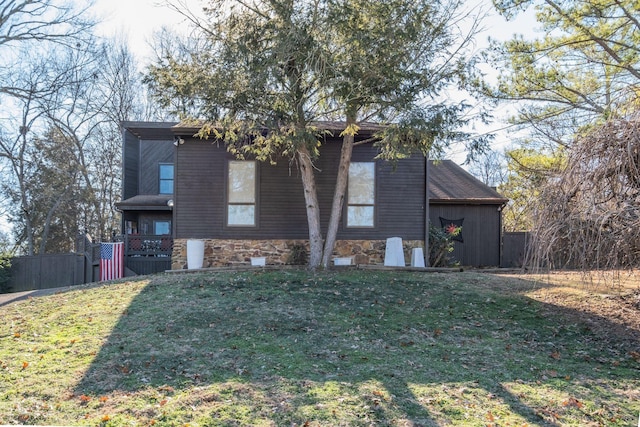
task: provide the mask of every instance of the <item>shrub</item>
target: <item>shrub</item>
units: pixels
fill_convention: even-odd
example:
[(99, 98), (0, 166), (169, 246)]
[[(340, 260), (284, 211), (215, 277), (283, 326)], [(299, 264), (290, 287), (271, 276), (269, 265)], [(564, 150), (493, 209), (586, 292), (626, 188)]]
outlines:
[(0, 292), (5, 293), (10, 291), (9, 278), (10, 280), (11, 257), (8, 253), (0, 253)]
[(445, 267), (454, 265), (455, 263), (451, 256), (454, 249), (454, 243), (451, 238), (451, 234), (447, 233), (444, 229), (430, 225), (429, 230), (429, 265), (433, 267)]
[(307, 252), (306, 247), (302, 244), (294, 244), (291, 248), (290, 252), (287, 259), (287, 264), (296, 265), (307, 265)]

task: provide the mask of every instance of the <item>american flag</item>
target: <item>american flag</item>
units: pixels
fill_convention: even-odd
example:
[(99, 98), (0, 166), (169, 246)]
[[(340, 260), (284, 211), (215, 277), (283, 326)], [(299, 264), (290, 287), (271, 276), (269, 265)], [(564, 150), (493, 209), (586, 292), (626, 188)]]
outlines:
[(123, 259), (124, 243), (122, 242), (118, 242), (116, 243), (101, 243), (100, 270), (100, 280), (102, 281), (116, 279), (123, 277), (124, 273)]

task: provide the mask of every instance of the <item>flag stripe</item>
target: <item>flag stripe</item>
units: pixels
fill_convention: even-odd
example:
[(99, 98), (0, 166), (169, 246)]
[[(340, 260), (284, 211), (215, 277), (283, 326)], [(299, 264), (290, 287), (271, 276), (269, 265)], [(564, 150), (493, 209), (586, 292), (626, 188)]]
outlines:
[(124, 276), (123, 254), (124, 248), (124, 242), (118, 242), (114, 243), (101, 243), (100, 275), (100, 281), (111, 280), (121, 278)]

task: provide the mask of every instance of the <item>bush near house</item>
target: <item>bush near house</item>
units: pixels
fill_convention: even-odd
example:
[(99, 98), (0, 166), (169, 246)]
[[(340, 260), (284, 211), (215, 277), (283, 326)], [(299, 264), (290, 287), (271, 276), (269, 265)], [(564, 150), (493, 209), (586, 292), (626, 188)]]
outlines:
[(429, 230), (429, 265), (433, 267), (449, 267), (455, 265), (456, 261), (451, 256), (454, 249), (454, 242), (452, 238), (452, 234), (442, 228), (430, 225)]

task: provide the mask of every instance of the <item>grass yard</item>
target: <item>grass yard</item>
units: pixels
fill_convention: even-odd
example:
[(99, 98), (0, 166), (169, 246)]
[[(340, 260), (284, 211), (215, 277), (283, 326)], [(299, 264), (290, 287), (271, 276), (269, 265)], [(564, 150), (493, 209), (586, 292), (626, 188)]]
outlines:
[(616, 289), (574, 286), (567, 281), (560, 286), (530, 278), (479, 273), (416, 273), (349, 270), (319, 274), (291, 270), (275, 272), (168, 274), (78, 289), (0, 306), (0, 424), (188, 426), (601, 426), (637, 426), (640, 409), (640, 302), (637, 284)]

